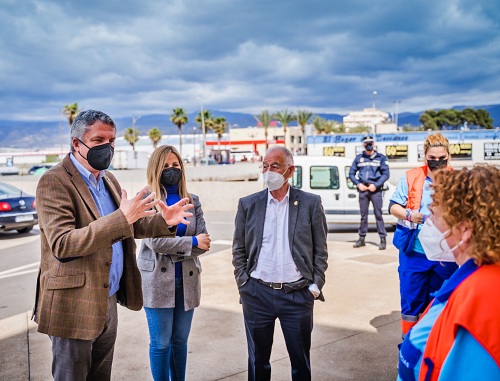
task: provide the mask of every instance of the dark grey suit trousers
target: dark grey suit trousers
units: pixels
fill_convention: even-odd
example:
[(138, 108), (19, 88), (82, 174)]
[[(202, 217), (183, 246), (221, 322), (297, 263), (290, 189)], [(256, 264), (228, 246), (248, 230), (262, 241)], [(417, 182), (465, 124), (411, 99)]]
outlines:
[(118, 323), (116, 294), (109, 298), (107, 319), (102, 333), (94, 340), (87, 340), (73, 339), (53, 336), (49, 336), (52, 342), (52, 351), (53, 355), (52, 368), (52, 374), (55, 381), (109, 381), (111, 378), (111, 370)]
[(313, 326), (313, 319), (314, 297), (307, 287), (286, 294), (284, 289), (274, 289), (262, 284), (257, 280), (249, 278), (248, 282), (239, 288), (246, 330), (249, 357), (248, 362), (248, 381), (269, 381), (271, 377), (271, 370), (270, 359), (276, 318), (280, 320), (283, 333), (292, 368), (291, 377), (292, 381), (311, 381), (310, 357), (311, 337)]

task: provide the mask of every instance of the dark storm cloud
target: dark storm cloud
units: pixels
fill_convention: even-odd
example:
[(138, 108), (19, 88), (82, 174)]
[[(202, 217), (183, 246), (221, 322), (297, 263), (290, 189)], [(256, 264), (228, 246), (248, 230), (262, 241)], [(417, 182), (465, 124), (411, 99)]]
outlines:
[(82, 108), (100, 108), (116, 116), (146, 113), (164, 113), (175, 107), (183, 107), (190, 111), (198, 109), (201, 101), (210, 109), (257, 112), (264, 108), (274, 109), (302, 107), (316, 111), (344, 113), (372, 105), (374, 89), (378, 92), (376, 105), (390, 111), (395, 100), (401, 101), (401, 110), (415, 111), (435, 107), (449, 107), (456, 104), (480, 105), (498, 103), (500, 75), (500, 6), (488, 0), (403, 1), (393, 0), (382, 2), (356, 0), (336, 2), (313, 1), (193, 1), (88, 1), (4, 0), (0, 12), (0, 84), (0, 118), (55, 119), (64, 104), (78, 102)]

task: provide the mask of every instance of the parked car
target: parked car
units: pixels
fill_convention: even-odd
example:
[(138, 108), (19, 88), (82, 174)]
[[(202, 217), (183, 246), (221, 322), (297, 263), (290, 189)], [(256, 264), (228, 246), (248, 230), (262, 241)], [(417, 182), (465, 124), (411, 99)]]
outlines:
[(32, 230), (34, 225), (38, 224), (38, 217), (36, 211), (36, 206), (35, 197), (27, 194), (21, 190), (9, 184), (0, 182), (0, 231), (7, 231), (16, 230), (20, 233), (26, 233)]
[(17, 167), (13, 166), (3, 166), (1, 167), (0, 168), (0, 175), (2, 176), (15, 175), (19, 175), (19, 170)]
[[(295, 173), (289, 181), (292, 185), (298, 188), (321, 196), (325, 214), (328, 224), (359, 224), (360, 220), (359, 198), (356, 187), (351, 181), (349, 177), (349, 170), (354, 158), (350, 158), (331, 156), (294, 156)], [(388, 213), (389, 200), (395, 189), (394, 185), (387, 181), (384, 185), (382, 194), (383, 196), (383, 216), (385, 224), (396, 226), (397, 219)], [(369, 223), (375, 223), (375, 218), (371, 204), (370, 206), (368, 219)]]
[(218, 162), (216, 161), (212, 158), (202, 158), (199, 160), (199, 164), (202, 166), (207, 165), (218, 165)]
[(45, 163), (43, 164), (35, 165), (31, 167), (28, 171), (28, 175), (42, 174), (47, 170), (53, 167), (56, 163)]

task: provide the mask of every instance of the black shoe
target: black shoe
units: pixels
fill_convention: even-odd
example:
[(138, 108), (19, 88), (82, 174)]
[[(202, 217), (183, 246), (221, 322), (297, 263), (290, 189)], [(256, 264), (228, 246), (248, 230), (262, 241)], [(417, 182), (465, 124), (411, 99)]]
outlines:
[(365, 237), (363, 236), (359, 236), (359, 239), (356, 241), (355, 242), (353, 246), (354, 248), (358, 248), (364, 246), (365, 246)]
[(385, 250), (386, 248), (386, 239), (385, 237), (381, 237), (379, 246), (379, 250)]

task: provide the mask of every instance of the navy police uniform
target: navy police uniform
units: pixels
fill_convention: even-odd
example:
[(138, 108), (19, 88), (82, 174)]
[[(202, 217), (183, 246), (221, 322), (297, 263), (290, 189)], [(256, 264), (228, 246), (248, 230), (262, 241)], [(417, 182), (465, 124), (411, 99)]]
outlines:
[[(370, 200), (372, 202), (376, 221), (378, 234), (385, 243), (385, 238), (387, 234), (382, 215), (382, 189), (384, 184), (389, 178), (389, 169), (386, 156), (376, 151), (372, 147), (370, 156), (366, 150), (355, 158), (349, 172), (349, 177), (353, 183), (357, 186), (361, 183), (367, 186), (374, 184), (377, 190), (373, 192), (369, 190), (361, 191), (358, 187), (361, 218), (360, 226), (358, 232), (364, 247), (364, 239), (368, 230), (368, 212)], [(369, 144), (373, 144), (373, 138), (367, 135), (363, 140), (365, 147), (370, 148)]]

